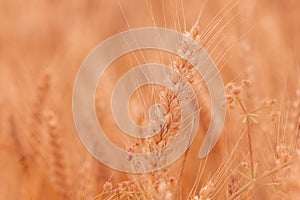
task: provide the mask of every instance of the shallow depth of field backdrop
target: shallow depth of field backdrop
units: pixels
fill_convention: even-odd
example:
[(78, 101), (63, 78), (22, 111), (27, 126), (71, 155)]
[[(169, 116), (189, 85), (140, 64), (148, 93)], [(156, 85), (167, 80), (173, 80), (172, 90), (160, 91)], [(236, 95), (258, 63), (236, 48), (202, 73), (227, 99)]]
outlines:
[[(133, 28), (152, 26), (172, 28), (182, 32), (185, 24), (188, 32), (192, 27), (204, 2), (200, 0), (183, 1), (125, 0), (116, 1), (76, 0), (72, 1), (0, 0), (0, 199), (91, 199), (102, 192), (106, 181), (115, 185), (131, 178), (126, 174), (117, 172), (93, 159), (79, 140), (72, 117), (72, 90), (77, 71), (84, 59), (95, 46), (112, 35)], [(198, 198), (194, 195), (201, 196), (200, 192), (213, 187), (212, 191), (204, 199), (300, 199), (299, 148), (298, 144), (300, 99), (300, 68), (299, 64), (300, 28), (300, 1), (296, 0), (277, 1), (271, 0), (243, 0), (237, 1), (215, 0), (207, 2), (199, 21), (199, 31), (208, 38), (203, 45), (217, 63), (225, 83), (234, 82), (238, 84), (245, 79), (251, 81), (250, 85), (242, 90), (244, 100), (250, 110), (266, 106), (243, 121), (243, 113), (236, 102), (228, 106), (227, 116), (222, 136), (207, 160), (198, 160), (197, 153), (202, 142), (204, 131), (200, 130), (185, 159), (181, 159), (169, 169), (176, 182), (172, 190), (174, 199)], [(96, 96), (98, 122), (103, 124), (109, 138), (122, 146), (109, 109), (102, 102), (109, 102), (108, 96), (117, 80), (126, 70), (139, 63), (133, 57), (116, 62), (100, 84)], [(249, 172), (244, 172), (240, 167), (250, 166), (247, 130), (251, 129), (253, 148), (253, 159), (257, 176), (261, 178), (257, 181), (245, 176)], [(192, 188), (197, 178), (200, 161), (203, 171), (197, 187)], [(137, 120), (143, 118), (138, 108), (132, 108)], [(247, 119), (253, 117), (249, 128)], [(183, 170), (178, 178), (179, 168)], [(196, 192), (188, 196), (192, 189)], [(116, 194), (112, 199), (120, 198)], [(204, 130), (207, 125), (202, 124)]]

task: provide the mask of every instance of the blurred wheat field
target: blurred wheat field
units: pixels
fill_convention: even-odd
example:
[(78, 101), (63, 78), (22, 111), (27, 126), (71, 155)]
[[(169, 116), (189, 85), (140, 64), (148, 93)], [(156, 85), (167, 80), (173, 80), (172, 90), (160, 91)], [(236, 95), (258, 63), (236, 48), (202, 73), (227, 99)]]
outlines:
[[(207, 199), (300, 199), (300, 151), (298, 142), (300, 113), (300, 71), (299, 64), (300, 28), (299, 24), (300, 2), (296, 0), (278, 1), (265, 0), (241, 1), (218, 0), (212, 1), (193, 0), (133, 1), (124, 0), (116, 1), (75, 0), (71, 1), (40, 1), (0, 0), (0, 199)], [(210, 106), (205, 92), (199, 94), (205, 104), (197, 137), (186, 154), (168, 168), (151, 174), (139, 175), (127, 174), (112, 170), (96, 160), (89, 154), (80, 141), (73, 121), (72, 110), (72, 91), (77, 72), (84, 59), (95, 46), (112, 35), (133, 28), (154, 26), (170, 28), (180, 32), (190, 31), (197, 19), (202, 7), (203, 9), (198, 25), (203, 47), (207, 50), (219, 68), (228, 92), (228, 104), (226, 120), (222, 135), (217, 144), (207, 158), (198, 160), (198, 152), (209, 122), (204, 119), (209, 112)], [(120, 133), (113, 121), (111, 111), (107, 106), (112, 89), (119, 77), (134, 66), (143, 62), (142, 56), (135, 60), (132, 54), (113, 63), (99, 84), (96, 96), (96, 106), (99, 123), (103, 125), (110, 139), (123, 148), (129, 147), (120, 140)], [(131, 110), (134, 119), (143, 125), (148, 119), (137, 99)], [(150, 61), (163, 61), (153, 51), (144, 52)], [(134, 185), (133, 194), (122, 189), (129, 183)], [(143, 96), (149, 98), (146, 87)], [(162, 182), (161, 175), (166, 177)]]

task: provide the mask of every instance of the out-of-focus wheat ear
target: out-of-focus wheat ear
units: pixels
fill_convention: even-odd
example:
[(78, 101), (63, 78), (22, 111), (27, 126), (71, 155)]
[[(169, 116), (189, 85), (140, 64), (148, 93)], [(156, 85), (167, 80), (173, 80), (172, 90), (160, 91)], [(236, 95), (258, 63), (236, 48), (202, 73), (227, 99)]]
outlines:
[(61, 143), (61, 138), (57, 131), (57, 118), (53, 112), (48, 112), (47, 115), (47, 131), (49, 135), (49, 144), (50, 170), (52, 181), (53, 186), (56, 192), (59, 199), (70, 199), (70, 186), (69, 177), (67, 173), (67, 170), (65, 162), (65, 158), (63, 154), (63, 151)]
[(25, 153), (24, 152), (24, 147), (20, 139), (20, 136), (15, 123), (15, 119), (13, 115), (12, 114), (9, 118), (10, 127), (11, 135), (13, 139), (16, 151), (16, 152), (18, 155), (20, 163), (22, 167), (26, 172), (28, 168), (28, 159)]
[(91, 199), (94, 191), (93, 192), (94, 186), (92, 180), (92, 167), (93, 169), (92, 162), (93, 160), (91, 156), (89, 155), (87, 155), (85, 160), (79, 170), (79, 181), (78, 181), (80, 185), (79, 186), (77, 194), (77, 199), (82, 200), (87, 199)]
[(43, 124), (42, 119), (42, 114), (47, 96), (49, 92), (50, 80), (50, 75), (48, 71), (44, 73), (39, 81), (37, 89), (35, 98), (33, 104), (33, 106), (31, 106), (32, 110), (30, 112), (28, 128), (28, 145), (29, 143), (28, 155), (31, 161), (38, 165), (44, 162), (43, 160), (45, 157), (45, 151), (44, 153), (41, 147), (42, 145), (41, 139), (42, 125)]

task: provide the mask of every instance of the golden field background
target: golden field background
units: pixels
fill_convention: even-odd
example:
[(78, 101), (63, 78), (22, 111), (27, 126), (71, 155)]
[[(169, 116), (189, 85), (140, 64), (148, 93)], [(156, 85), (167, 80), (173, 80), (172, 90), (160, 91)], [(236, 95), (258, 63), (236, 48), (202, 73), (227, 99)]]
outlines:
[[(26, 1), (14, 0), (8, 1), (0, 0), (0, 199), (91, 199), (96, 195), (101, 193), (103, 184), (110, 179), (115, 184), (128, 179), (127, 174), (115, 172), (92, 158), (81, 143), (77, 135), (72, 116), (72, 90), (77, 71), (86, 56), (99, 43), (112, 35), (131, 28), (154, 26), (153, 17), (156, 26), (170, 28), (182, 31), (185, 21), (188, 32), (196, 20), (203, 1), (194, 0), (188, 1), (183, 0), (183, 14), (180, 1), (127, 1), (81, 1), (42, 1), (32, 0)], [(250, 110), (254, 110), (266, 99), (276, 99), (276, 104), (259, 112), (257, 119), (258, 123), (251, 125), (254, 160), (258, 167), (257, 173), (261, 175), (277, 166), (281, 154), (278, 149), (283, 146), (285, 150), (284, 162), (291, 162), (286, 169), (279, 169), (258, 180), (242, 194), (233, 199), (296, 199), (300, 197), (300, 165), (298, 144), (300, 103), (300, 73), (299, 62), (300, 28), (299, 24), (300, 2), (296, 0), (278, 1), (265, 0), (241, 1), (214, 0), (207, 3), (199, 21), (199, 29), (208, 39), (202, 44), (219, 66), (225, 83), (232, 81), (239, 82), (244, 79), (250, 79), (251, 85), (242, 97)], [(230, 181), (237, 179), (236, 187), (240, 188), (248, 182), (238, 173), (232, 173), (244, 162), (249, 163), (248, 137), (244, 134), (246, 125), (242, 122), (240, 109), (236, 105), (234, 109), (228, 108), (227, 118), (222, 136), (207, 161), (197, 159), (197, 153), (201, 144), (206, 124), (200, 124), (201, 128), (185, 159), (181, 159), (169, 169), (177, 179), (176, 198), (186, 199), (196, 179), (199, 164), (204, 171), (197, 189), (197, 194), (210, 180), (216, 180), (212, 199), (230, 199), (229, 189)], [(128, 60), (120, 60), (104, 79), (97, 94), (98, 99), (106, 99), (118, 77), (132, 66)], [(98, 120), (118, 143), (118, 137), (114, 135), (117, 131), (111, 117), (110, 110), (99, 101)], [(220, 174), (218, 169), (224, 165), (227, 170), (221, 169), (221, 175), (214, 178), (213, 174)], [(183, 168), (183, 173), (177, 178), (178, 166)], [(220, 22), (215, 17), (220, 13), (225, 15)], [(136, 112), (137, 119), (142, 118), (141, 113)]]

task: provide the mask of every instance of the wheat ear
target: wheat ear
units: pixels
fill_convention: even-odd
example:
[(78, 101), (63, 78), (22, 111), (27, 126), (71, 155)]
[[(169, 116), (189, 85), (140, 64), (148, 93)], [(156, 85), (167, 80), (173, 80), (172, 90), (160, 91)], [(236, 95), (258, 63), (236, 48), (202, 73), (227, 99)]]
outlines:
[(60, 136), (57, 131), (57, 119), (54, 113), (50, 111), (47, 115), (48, 121), (47, 125), (47, 129), (49, 136), (49, 145), (50, 155), (49, 153), (50, 159), (50, 171), (52, 175), (53, 182), (52, 182), (55, 190), (60, 200), (61, 199), (70, 199), (69, 181), (66, 169), (65, 160), (62, 149), (61, 140)]

